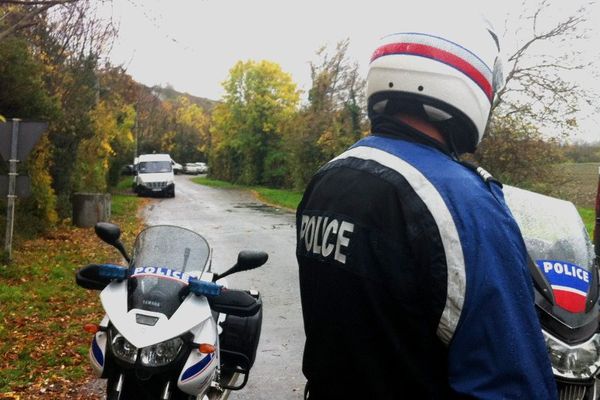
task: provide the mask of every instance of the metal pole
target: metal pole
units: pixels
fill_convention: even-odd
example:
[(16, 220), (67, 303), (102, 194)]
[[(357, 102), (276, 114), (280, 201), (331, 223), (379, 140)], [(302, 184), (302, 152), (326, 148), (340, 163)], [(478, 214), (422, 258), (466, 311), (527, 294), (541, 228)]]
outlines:
[(138, 84), (136, 95), (135, 113), (135, 117), (134, 126), (135, 136), (134, 141), (135, 139), (134, 154), (134, 161), (138, 156), (139, 148), (139, 114), (140, 92), (140, 88)]
[(12, 242), (14, 222), (14, 216), (16, 193), (17, 161), (17, 145), (19, 125), (20, 119), (12, 119), (12, 126), (11, 149), (9, 164), (9, 183), (7, 199), (7, 214), (6, 223), (5, 246), (5, 254), (9, 262), (12, 257)]
[(599, 169), (599, 174), (597, 190), (596, 196), (595, 207), (595, 217), (594, 236), (593, 234), (594, 241), (595, 253), (597, 258), (600, 264), (600, 166)]
[(135, 111), (136, 113), (134, 126), (135, 136), (134, 158), (134, 159), (138, 157), (138, 152), (139, 134), (138, 115), (138, 104), (136, 103)]

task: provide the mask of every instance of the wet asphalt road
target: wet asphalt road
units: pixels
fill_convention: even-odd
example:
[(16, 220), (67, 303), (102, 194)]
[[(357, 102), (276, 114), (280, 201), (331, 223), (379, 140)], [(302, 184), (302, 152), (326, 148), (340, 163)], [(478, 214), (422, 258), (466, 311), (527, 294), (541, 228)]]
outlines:
[(299, 294), (297, 265), (295, 258), (295, 222), (293, 213), (263, 205), (248, 192), (210, 188), (190, 182), (190, 176), (180, 175), (176, 177), (176, 197), (153, 200), (143, 213), (148, 225), (165, 224), (178, 225), (196, 231), (205, 237), (213, 249), (213, 270), (219, 273), (235, 264), (239, 250), (263, 250), (269, 254), (269, 261), (258, 269), (228, 276), (229, 287), (247, 289), (254, 288), (260, 291), (263, 299), (263, 325), (256, 360), (246, 387), (230, 396), (231, 400), (287, 400), (302, 399), (304, 380), (301, 370), (301, 362), (304, 337)]

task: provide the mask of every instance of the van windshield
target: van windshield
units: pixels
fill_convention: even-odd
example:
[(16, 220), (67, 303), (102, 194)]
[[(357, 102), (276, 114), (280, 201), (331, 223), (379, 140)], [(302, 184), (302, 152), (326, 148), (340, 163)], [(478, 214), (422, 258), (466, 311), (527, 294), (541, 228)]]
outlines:
[(172, 167), (171, 162), (167, 161), (150, 161), (146, 162), (140, 162), (138, 166), (138, 173), (164, 173), (172, 171)]

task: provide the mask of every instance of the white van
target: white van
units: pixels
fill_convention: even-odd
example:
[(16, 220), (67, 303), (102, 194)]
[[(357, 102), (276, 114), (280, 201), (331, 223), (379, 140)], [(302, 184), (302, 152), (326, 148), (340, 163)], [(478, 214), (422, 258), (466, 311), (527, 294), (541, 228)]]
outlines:
[(171, 158), (169, 154), (143, 154), (138, 157), (135, 165), (134, 190), (138, 195), (163, 194), (171, 197), (175, 197), (175, 187), (173, 170)]

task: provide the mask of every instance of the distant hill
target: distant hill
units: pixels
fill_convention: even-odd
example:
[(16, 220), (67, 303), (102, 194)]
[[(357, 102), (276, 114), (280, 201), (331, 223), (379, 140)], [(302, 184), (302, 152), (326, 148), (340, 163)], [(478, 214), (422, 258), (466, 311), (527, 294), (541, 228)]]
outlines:
[(219, 103), (218, 101), (196, 96), (190, 94), (177, 91), (173, 87), (169, 86), (164, 87), (156, 85), (157, 86), (150, 87), (144, 86), (147, 90), (152, 92), (162, 100), (172, 100), (180, 96), (184, 96), (188, 98), (192, 103), (196, 104), (201, 107), (207, 112), (211, 112), (214, 107)]

